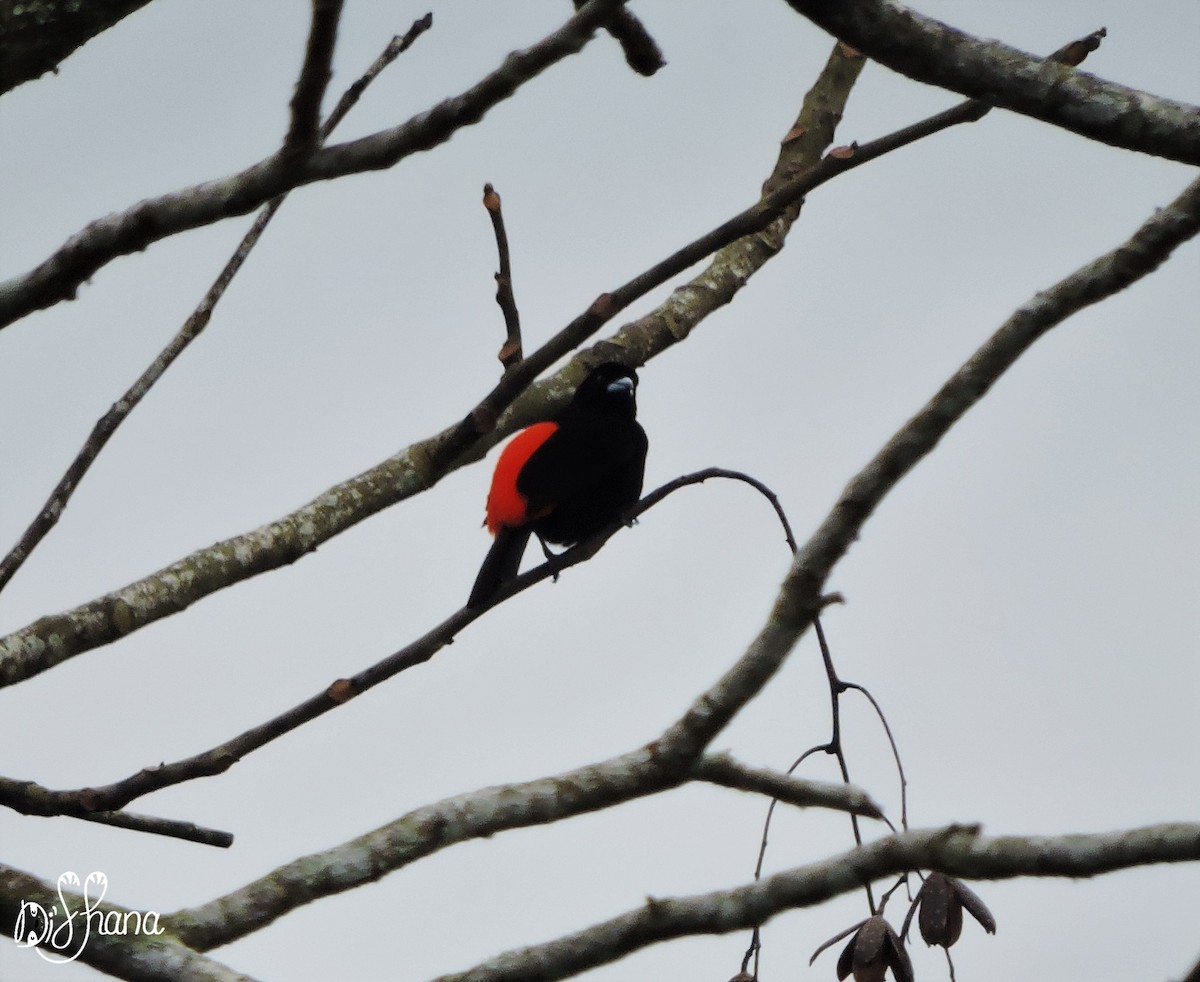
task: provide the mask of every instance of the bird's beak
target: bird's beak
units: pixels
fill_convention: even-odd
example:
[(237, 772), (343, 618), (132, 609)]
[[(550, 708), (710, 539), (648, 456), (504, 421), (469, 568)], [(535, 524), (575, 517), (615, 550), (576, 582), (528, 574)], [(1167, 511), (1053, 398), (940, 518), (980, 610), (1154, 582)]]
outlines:
[(631, 377), (625, 376), (614, 380), (606, 386), (606, 391), (614, 395), (619, 394), (632, 395), (634, 388), (634, 383)]

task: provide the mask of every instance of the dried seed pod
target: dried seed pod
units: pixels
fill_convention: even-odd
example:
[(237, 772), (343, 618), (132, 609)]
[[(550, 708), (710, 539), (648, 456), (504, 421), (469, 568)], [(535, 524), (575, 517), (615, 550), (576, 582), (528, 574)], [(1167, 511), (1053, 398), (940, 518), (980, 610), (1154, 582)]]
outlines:
[(863, 922), (841, 954), (837, 964), (837, 978), (843, 981), (852, 974), (855, 982), (883, 982), (887, 971), (891, 970), (895, 982), (913, 982), (913, 970), (911, 962), (902, 942), (888, 923), (881, 915), (876, 915)]
[(919, 912), (918, 923), (921, 935), (928, 945), (938, 945), (948, 949), (960, 938), (962, 927), (962, 913), (965, 908), (988, 933), (995, 933), (996, 925), (994, 917), (979, 897), (964, 884), (935, 870), (929, 874), (915, 898), (903, 925), (901, 935), (906, 936), (914, 912)]

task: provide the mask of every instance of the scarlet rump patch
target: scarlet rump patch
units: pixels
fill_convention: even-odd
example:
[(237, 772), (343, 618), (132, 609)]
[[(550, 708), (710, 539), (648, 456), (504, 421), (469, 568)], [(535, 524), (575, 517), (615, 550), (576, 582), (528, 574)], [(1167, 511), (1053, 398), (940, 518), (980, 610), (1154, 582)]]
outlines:
[(486, 504), (486, 526), (494, 536), (502, 527), (512, 527), (524, 525), (546, 513), (545, 509), (537, 515), (530, 515), (527, 510), (528, 500), (518, 491), (517, 482), (519, 473), (529, 459), (558, 428), (558, 423), (548, 421), (534, 424), (523, 430), (506, 445), (496, 465)]

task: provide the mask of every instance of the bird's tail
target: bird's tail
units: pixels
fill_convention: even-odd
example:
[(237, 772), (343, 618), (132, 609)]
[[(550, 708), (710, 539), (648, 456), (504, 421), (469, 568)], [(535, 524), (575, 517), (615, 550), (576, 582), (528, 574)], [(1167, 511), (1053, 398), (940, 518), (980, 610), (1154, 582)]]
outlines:
[(503, 585), (517, 576), (522, 557), (531, 533), (530, 527), (506, 527), (500, 529), (482, 564), (467, 603), (468, 607), (476, 608), (486, 606)]

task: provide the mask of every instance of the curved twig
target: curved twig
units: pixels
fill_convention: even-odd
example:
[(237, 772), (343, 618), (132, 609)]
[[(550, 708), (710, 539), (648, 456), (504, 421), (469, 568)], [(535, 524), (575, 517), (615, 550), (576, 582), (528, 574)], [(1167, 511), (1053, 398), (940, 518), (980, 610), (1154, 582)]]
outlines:
[(900, 794), (901, 810), (900, 827), (905, 830), (908, 826), (907, 793), (907, 780), (898, 747), (888, 720), (879, 703), (870, 691), (864, 686), (858, 683), (848, 682), (842, 682), (845, 689), (859, 692), (869, 701), (881, 723), (890, 747), (896, 767), (900, 784)]

